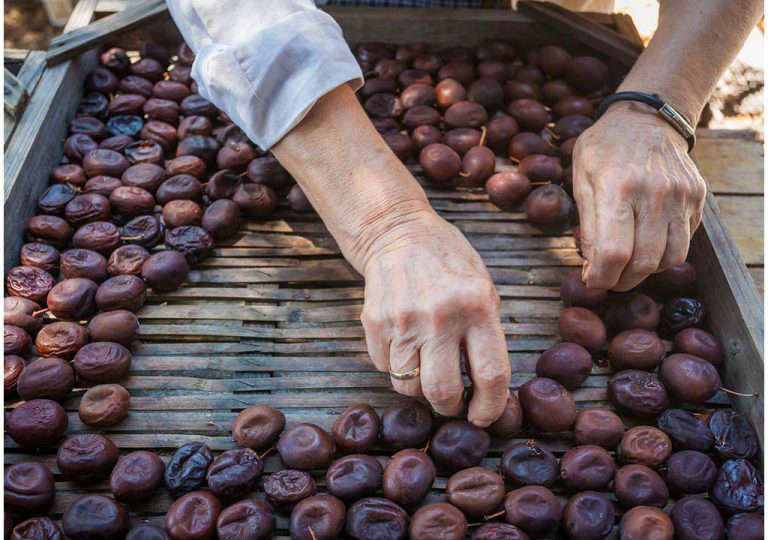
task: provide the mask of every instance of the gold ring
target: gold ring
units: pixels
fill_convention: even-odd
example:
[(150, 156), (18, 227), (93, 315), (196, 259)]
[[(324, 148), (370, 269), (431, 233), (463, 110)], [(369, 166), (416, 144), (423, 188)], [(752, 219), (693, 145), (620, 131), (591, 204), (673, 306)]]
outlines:
[(420, 365), (414, 368), (405, 372), (398, 373), (391, 370), (389, 372), (390, 376), (394, 379), (399, 380), (407, 380), (415, 378), (419, 376), (420, 372)]

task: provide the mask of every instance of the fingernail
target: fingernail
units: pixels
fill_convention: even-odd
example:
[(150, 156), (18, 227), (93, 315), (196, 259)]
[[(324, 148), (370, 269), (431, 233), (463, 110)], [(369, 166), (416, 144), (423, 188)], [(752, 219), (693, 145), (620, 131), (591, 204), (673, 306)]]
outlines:
[(589, 261), (585, 260), (582, 267), (582, 282), (586, 283), (587, 278), (589, 271)]

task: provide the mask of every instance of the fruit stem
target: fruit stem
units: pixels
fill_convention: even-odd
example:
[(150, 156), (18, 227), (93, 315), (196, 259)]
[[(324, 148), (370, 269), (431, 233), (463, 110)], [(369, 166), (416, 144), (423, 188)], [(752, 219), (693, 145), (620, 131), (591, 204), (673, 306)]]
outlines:
[(143, 234), (139, 234), (141, 235), (124, 237), (121, 236), (120, 239), (123, 241), (131, 241), (143, 239), (146, 236)]
[(311, 526), (308, 527), (308, 528), (310, 535), (312, 539), (313, 540), (317, 540), (317, 539), (313, 530)]
[(484, 516), (484, 521), (489, 521), (505, 514), (505, 509), (494, 514)]
[(462, 177), (462, 178), (466, 178), (470, 176), (470, 174), (466, 172), (463, 171), (458, 174), (458, 175)]
[(543, 181), (541, 182), (533, 182), (530, 184), (532, 187), (548, 185), (552, 183), (549, 181)]
[(364, 74), (364, 78), (366, 79), (376, 74), (375, 70), (372, 70), (365, 73)]
[(546, 126), (545, 129), (552, 137), (553, 139), (558, 140), (561, 138), (548, 126)]
[(273, 451), (275, 450), (275, 446), (273, 446), (269, 448), (260, 455), (259, 454), (259, 458), (263, 460), (265, 457)]
[(478, 146), (484, 146), (484, 145), (486, 138), (487, 132), (487, 128), (484, 126), (481, 127), (481, 132), (482, 132), (480, 140), (478, 144)]
[(431, 440), (432, 439), (428, 440), (426, 446), (420, 450), (421, 452), (425, 453), (429, 450), (431, 441)]
[(721, 386), (718, 388), (728, 394), (744, 397), (757, 397), (760, 395), (759, 392), (755, 392), (747, 394), (748, 393), (742, 393), (731, 390)]
[(49, 312), (49, 308), (46, 308), (34, 311), (33, 311), (31, 315), (34, 317)]
[(519, 165), (521, 161), (516, 158), (510, 156), (510, 161), (514, 164)]
[(73, 185), (69, 182), (66, 182), (67, 187), (68, 186), (72, 189), (79, 193), (82, 193), (83, 191), (82, 189), (78, 187)]

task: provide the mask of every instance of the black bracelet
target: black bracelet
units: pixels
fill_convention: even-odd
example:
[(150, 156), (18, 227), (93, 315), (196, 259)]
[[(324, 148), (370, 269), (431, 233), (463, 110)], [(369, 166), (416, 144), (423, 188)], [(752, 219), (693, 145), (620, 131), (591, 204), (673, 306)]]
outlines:
[(595, 120), (597, 120), (603, 115), (610, 105), (620, 101), (637, 101), (648, 105), (652, 107), (671, 125), (684, 137), (688, 145), (688, 152), (692, 151), (696, 143), (695, 130), (687, 120), (671, 106), (655, 95), (638, 92), (618, 92), (607, 97), (603, 100), (594, 113)]

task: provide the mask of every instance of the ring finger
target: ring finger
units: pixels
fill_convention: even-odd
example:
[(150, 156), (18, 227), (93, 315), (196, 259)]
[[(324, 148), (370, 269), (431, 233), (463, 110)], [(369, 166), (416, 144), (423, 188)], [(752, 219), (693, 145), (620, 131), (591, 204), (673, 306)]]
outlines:
[[(390, 378), (394, 389), (401, 394), (414, 397), (423, 395), (420, 379), (420, 352), (416, 345), (405, 344), (393, 342), (390, 351)], [(392, 373), (408, 375), (408, 378), (397, 378), (392, 376)]]

